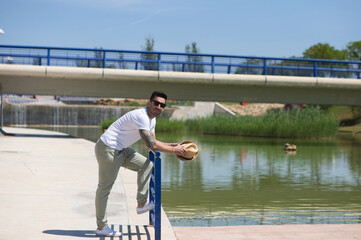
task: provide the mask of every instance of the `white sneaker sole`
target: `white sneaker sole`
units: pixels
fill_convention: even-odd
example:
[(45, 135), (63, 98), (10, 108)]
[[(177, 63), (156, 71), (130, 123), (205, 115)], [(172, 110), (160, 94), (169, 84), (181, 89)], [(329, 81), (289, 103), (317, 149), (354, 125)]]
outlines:
[(155, 207), (155, 205), (153, 204), (149, 205), (151, 204), (146, 204), (145, 206), (141, 208), (137, 208), (137, 214), (142, 214), (154, 209)]
[(96, 236), (103, 237), (120, 237), (122, 236), (121, 232), (120, 234), (115, 234), (109, 235), (100, 233), (96, 233)]

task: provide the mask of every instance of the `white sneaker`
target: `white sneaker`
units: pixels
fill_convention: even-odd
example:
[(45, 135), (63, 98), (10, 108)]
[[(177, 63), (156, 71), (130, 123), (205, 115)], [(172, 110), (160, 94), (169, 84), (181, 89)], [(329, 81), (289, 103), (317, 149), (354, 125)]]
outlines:
[(155, 207), (154, 203), (148, 203), (150, 202), (146, 203), (143, 207), (139, 208), (138, 206), (137, 210), (137, 214), (142, 214), (151, 210), (155, 208)]
[(122, 233), (117, 231), (115, 231), (109, 228), (107, 224), (102, 230), (96, 229), (96, 232), (95, 230), (96, 235), (101, 236), (114, 237), (118, 237), (122, 236)]

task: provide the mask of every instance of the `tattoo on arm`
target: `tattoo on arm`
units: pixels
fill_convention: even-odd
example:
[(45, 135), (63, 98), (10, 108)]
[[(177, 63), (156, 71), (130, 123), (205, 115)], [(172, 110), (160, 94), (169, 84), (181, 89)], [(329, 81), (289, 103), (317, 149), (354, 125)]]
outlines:
[(142, 139), (143, 139), (145, 143), (148, 148), (153, 148), (155, 146), (156, 142), (156, 141), (153, 135), (150, 131), (141, 129), (142, 130), (139, 130), (140, 135)]

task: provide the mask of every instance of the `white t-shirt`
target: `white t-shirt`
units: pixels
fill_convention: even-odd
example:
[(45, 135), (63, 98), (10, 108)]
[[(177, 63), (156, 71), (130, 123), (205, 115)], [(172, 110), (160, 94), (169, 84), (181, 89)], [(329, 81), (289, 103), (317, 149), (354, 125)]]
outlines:
[(143, 108), (139, 109), (128, 112), (113, 123), (100, 138), (107, 146), (117, 149), (117, 150), (121, 150), (128, 147), (139, 140), (141, 137), (138, 131), (142, 129), (155, 133), (156, 118), (150, 119), (147, 113), (147, 107)]

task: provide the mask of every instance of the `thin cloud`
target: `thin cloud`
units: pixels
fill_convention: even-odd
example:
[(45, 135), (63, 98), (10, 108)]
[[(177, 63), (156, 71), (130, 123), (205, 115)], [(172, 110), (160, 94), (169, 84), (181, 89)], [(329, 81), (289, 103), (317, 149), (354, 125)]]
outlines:
[(150, 15), (144, 18), (142, 18), (138, 20), (132, 22), (131, 25), (135, 25), (145, 22), (149, 21), (157, 15), (159, 15), (163, 10), (160, 9)]

